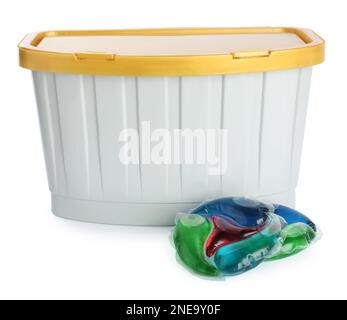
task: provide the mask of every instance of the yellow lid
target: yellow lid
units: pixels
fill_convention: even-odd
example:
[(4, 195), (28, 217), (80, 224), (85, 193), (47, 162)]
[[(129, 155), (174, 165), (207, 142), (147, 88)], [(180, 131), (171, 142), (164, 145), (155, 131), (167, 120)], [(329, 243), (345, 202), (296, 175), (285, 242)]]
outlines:
[(27, 35), (19, 45), (20, 65), (30, 70), (78, 74), (142, 76), (172, 76), (209, 75), (260, 72), (296, 68), (315, 65), (324, 61), (324, 40), (311, 30), (290, 28), (219, 28), (217, 29), (158, 29), (134, 30), (56, 31), (43, 32)]

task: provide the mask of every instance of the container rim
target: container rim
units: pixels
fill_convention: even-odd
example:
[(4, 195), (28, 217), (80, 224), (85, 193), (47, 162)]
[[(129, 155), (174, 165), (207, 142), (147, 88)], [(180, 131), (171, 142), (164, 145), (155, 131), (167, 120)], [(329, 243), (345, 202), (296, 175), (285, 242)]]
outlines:
[[(85, 30), (63, 31), (48, 31), (28, 34), (19, 44), (19, 63), (21, 67), (37, 71), (54, 72), (70, 74), (80, 74), (118, 76), (196, 76), (262, 72), (307, 67), (322, 63), (325, 58), (325, 41), (314, 32), (308, 29), (280, 27), (275, 28), (267, 27), (259, 27), (257, 28), (187, 28), (154, 29), (112, 30)], [(110, 35), (121, 36), (168, 36), (191, 35), (223, 35), (246, 34), (265, 34), (291, 33), (299, 37), (303, 43), (293, 48), (270, 50), (242, 51), (225, 54), (148, 56), (118, 55), (114, 53), (92, 52), (58, 52), (40, 49), (38, 46), (43, 39), (48, 37), (73, 36), (106, 36)]]

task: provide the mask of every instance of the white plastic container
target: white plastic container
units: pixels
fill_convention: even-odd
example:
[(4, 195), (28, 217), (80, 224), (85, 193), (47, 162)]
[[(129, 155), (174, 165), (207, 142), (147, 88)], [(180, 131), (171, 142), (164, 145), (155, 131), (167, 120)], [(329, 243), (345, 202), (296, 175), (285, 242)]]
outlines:
[[(286, 28), (246, 28), (242, 29), (191, 29), (92, 31), (59, 31), (30, 34), (20, 44), (20, 65), (33, 71), (50, 190), (52, 194), (52, 210), (58, 216), (91, 222), (145, 225), (172, 225), (176, 212), (187, 211), (206, 199), (229, 195), (251, 196), (293, 206), (297, 184), (312, 66), (324, 61), (324, 41), (310, 30)], [(224, 130), (227, 134), (219, 143), (218, 155), (221, 160), (226, 159), (227, 167), (218, 174), (210, 175), (209, 164), (166, 163), (162, 164), (144, 163), (142, 157), (144, 152), (141, 138), (146, 122), (153, 129), (166, 129), (170, 133), (180, 129)], [(137, 146), (139, 159), (138, 164), (123, 164), (119, 155), (124, 143), (119, 138), (123, 129), (138, 129), (140, 139)], [(181, 145), (181, 156), (185, 152)]]

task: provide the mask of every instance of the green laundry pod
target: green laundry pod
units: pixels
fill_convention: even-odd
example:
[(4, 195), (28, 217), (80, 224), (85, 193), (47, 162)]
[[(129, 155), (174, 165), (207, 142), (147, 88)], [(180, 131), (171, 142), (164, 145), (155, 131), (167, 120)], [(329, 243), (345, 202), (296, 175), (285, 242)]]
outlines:
[(212, 229), (212, 224), (208, 219), (199, 215), (191, 214), (187, 214), (180, 217), (177, 222), (172, 237), (174, 245), (176, 249), (178, 260), (182, 262), (184, 266), (188, 267), (192, 271), (199, 274), (207, 276), (218, 276), (219, 274), (218, 270), (212, 265), (207, 262), (204, 247), (205, 243)]
[(267, 259), (267, 261), (271, 261), (283, 259), (299, 253), (300, 252), (308, 248), (315, 239), (317, 235), (313, 228), (308, 225), (304, 223), (294, 223), (296, 224), (287, 225), (281, 232), (280, 237), (282, 244), (280, 251), (275, 254)]

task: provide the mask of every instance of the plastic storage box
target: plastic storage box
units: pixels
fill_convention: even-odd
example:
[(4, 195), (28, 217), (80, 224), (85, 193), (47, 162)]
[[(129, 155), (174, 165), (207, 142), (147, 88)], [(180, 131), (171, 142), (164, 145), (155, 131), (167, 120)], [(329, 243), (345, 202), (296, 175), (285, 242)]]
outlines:
[[(33, 71), (49, 185), (52, 196), (52, 211), (58, 216), (91, 222), (148, 225), (172, 225), (177, 212), (189, 210), (204, 200), (225, 195), (251, 196), (294, 207), (295, 189), (297, 184), (312, 66), (324, 61), (324, 41), (311, 30), (288, 28), (234, 28), (228, 29), (176, 29), (85, 31), (57, 31), (29, 34), (19, 45), (20, 65)], [(206, 155), (188, 162), (185, 157), (199, 142)], [(189, 146), (181, 133), (187, 129), (192, 134)], [(175, 155), (163, 156), (168, 150)], [(150, 158), (157, 151), (157, 160)], [(219, 133), (209, 137), (208, 132)], [(216, 161), (206, 161), (209, 156)]]

